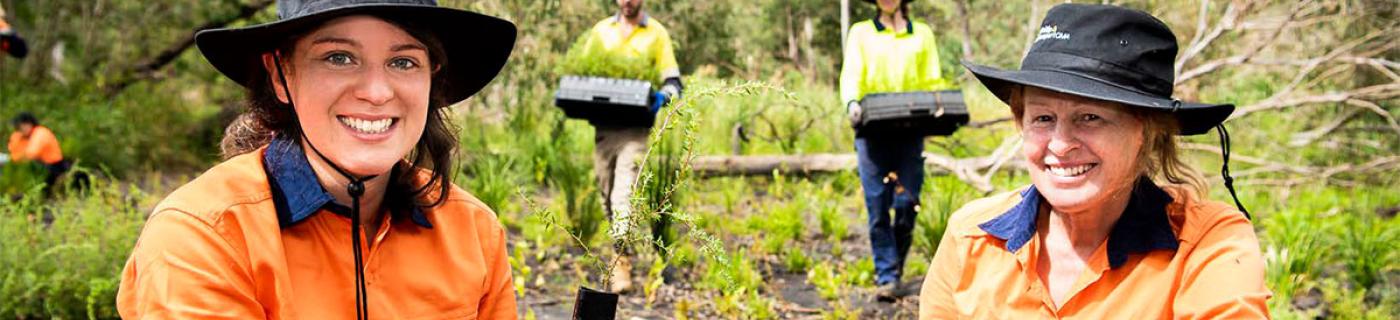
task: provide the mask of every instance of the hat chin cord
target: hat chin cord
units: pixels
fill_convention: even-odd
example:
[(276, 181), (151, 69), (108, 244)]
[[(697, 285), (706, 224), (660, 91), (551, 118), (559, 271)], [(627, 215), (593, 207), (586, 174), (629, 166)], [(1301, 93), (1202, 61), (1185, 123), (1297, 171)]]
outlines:
[[(341, 168), (321, 153), (305, 135), (303, 130), (302, 138), (315, 154), (335, 171), (349, 180), (346, 191), (352, 199), (351, 222), (353, 254), (356, 282), (356, 319), (368, 319), (367, 300), (367, 295), (364, 272), (362, 246), (360, 200), (365, 191), (364, 182), (379, 176), (373, 175), (362, 177), (358, 177)], [(279, 52), (274, 52), (276, 70), (289, 105), (293, 108), (292, 115), (300, 127), (299, 119), (296, 119), (295, 107), (292, 102), (291, 94), (281, 64), (282, 59)], [(1227, 175), (1227, 186), (1229, 180)]]
[(1233, 185), (1233, 179), (1230, 175), (1229, 170), (1229, 158), (1231, 151), (1229, 134), (1223, 123), (1216, 126), (1216, 130), (1221, 140), (1221, 151), (1223, 161), (1221, 171), (1222, 177), (1225, 185), (1236, 205), (1239, 210), (1244, 214), (1247, 219), (1252, 219), (1250, 215), (1238, 198), (1236, 191)]

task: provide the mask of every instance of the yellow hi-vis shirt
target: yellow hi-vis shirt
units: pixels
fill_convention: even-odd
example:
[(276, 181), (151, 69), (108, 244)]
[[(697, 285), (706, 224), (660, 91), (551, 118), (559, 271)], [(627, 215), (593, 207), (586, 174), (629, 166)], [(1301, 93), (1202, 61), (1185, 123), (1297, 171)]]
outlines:
[(843, 105), (858, 100), (870, 93), (928, 91), (950, 88), (950, 84), (942, 78), (936, 41), (931, 29), (927, 24), (910, 20), (903, 29), (880, 25), (873, 19), (852, 24), (849, 31), (840, 78), (840, 97)]
[(654, 79), (660, 81), (668, 78), (679, 77), (680, 73), (674, 50), (674, 45), (667, 29), (656, 20), (644, 15), (641, 24), (628, 33), (626, 23), (620, 15), (615, 15), (599, 22), (586, 34), (583, 48), (603, 48), (602, 52), (590, 50), (583, 55), (606, 54), (632, 58), (645, 58), (651, 61), (661, 79)]

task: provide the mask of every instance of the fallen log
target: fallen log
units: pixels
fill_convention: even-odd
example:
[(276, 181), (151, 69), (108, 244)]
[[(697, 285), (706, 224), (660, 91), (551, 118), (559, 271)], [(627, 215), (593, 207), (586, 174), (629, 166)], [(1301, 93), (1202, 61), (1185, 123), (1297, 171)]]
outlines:
[[(855, 154), (807, 154), (803, 155), (761, 155), (739, 156), (696, 156), (691, 163), (691, 168), (698, 175), (704, 177), (727, 176), (748, 176), (780, 174), (807, 175), (852, 171), (857, 168), (857, 159)], [(985, 192), (993, 191), (989, 179), (991, 174), (978, 172), (991, 169), (999, 171), (1023, 169), (1025, 165), (1020, 161), (1009, 161), (1010, 152), (1006, 154), (971, 158), (957, 158), (925, 152), (923, 155), (927, 173), (937, 175), (952, 174)]]
[(854, 154), (809, 154), (805, 155), (765, 155), (743, 156), (697, 156), (691, 163), (692, 169), (701, 176), (764, 175), (769, 175), (776, 171), (785, 174), (805, 174), (854, 170), (856, 166), (856, 158)]
[[(852, 170), (856, 170), (857, 160), (855, 154), (807, 154), (803, 155), (759, 155), (737, 156), (698, 156), (693, 159), (691, 164), (693, 171), (702, 176), (725, 176), (770, 175), (776, 170), (781, 174), (796, 174), (803, 175), (819, 173), (828, 173)], [(969, 169), (986, 169), (996, 160), (989, 156), (970, 158), (956, 158), (930, 153), (923, 153), (925, 164), (929, 174), (947, 174), (953, 171)], [(1009, 161), (1002, 169), (1021, 169), (1025, 166), (1018, 161)]]

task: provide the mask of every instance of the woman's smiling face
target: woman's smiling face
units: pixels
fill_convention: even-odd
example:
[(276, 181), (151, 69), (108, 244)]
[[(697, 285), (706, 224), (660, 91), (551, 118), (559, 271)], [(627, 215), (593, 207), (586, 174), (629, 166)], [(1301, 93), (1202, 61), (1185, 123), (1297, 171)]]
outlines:
[[(422, 136), (429, 107), (433, 68), (425, 45), (396, 25), (371, 16), (349, 16), (331, 20), (297, 40), (291, 56), (282, 56), (286, 79), (299, 123), (305, 137), (327, 158), (348, 172), (361, 176), (382, 174), (388, 171), (411, 151)], [(273, 55), (264, 55), (264, 63), (273, 81), (279, 100), (288, 101), (278, 78)]]
[(1108, 204), (1109, 200), (1130, 190), (1139, 175), (1138, 159), (1144, 142), (1144, 122), (1119, 104), (1049, 91), (1027, 86), (1021, 100), (1024, 110), (1018, 125), (1022, 130), (1024, 141), (1022, 153), (1030, 166), (1031, 180), (1041, 194), (1052, 207), (1061, 212), (1079, 212)]

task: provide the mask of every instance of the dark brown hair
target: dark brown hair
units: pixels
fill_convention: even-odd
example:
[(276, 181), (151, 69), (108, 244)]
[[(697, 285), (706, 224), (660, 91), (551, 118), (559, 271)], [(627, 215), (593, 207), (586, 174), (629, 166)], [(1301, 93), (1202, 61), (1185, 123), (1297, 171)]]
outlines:
[[(448, 64), (442, 43), (427, 29), (416, 25), (409, 19), (395, 19), (376, 17), (399, 27), (425, 45), (428, 51), (432, 74), (428, 113), (423, 134), (403, 162), (395, 165), (391, 172), (389, 185), (383, 205), (396, 215), (406, 214), (414, 207), (434, 207), (444, 202), (449, 191), (453, 168), (453, 159), (458, 143), (446, 109), (449, 104), (445, 97), (448, 81), (443, 73), (436, 72)], [(299, 141), (302, 137), (301, 129), (292, 106), (279, 100), (270, 77), (261, 63), (251, 64), (247, 68), (255, 68), (253, 74), (258, 74), (250, 80), (245, 111), (226, 128), (221, 144), (221, 152), (224, 159), (254, 151), (268, 144), (276, 135)], [(296, 41), (312, 30), (302, 30), (276, 46), (284, 59), (292, 56)], [(419, 181), (423, 171), (432, 175), (427, 181)]]

